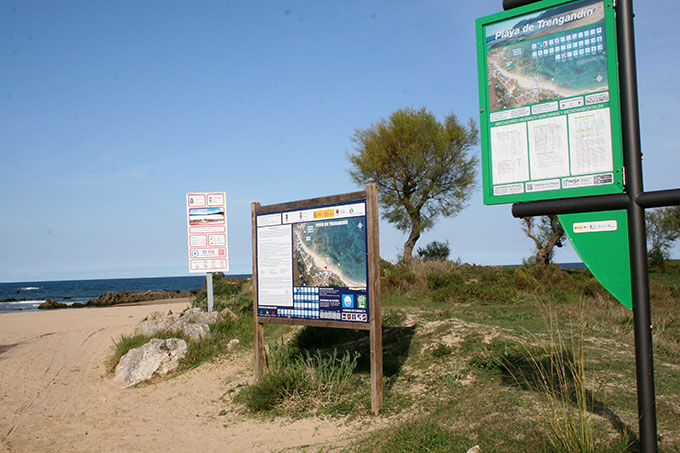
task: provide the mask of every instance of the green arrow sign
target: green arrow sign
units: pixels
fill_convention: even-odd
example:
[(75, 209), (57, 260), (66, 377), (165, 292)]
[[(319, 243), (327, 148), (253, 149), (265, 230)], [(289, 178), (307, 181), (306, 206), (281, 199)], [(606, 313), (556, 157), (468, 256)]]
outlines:
[(627, 214), (625, 209), (615, 211), (606, 211), (559, 215), (558, 217), (566, 233), (579, 256), (587, 267), (599, 282), (620, 302), (632, 311), (632, 297)]

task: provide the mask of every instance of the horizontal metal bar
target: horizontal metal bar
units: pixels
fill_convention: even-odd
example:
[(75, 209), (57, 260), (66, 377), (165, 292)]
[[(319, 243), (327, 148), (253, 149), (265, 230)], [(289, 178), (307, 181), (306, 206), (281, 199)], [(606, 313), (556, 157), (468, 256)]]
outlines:
[(629, 196), (624, 193), (619, 194), (596, 196), (537, 201), (532, 202), (516, 203), (512, 204), (512, 215), (517, 218), (546, 215), (578, 213), (586, 212), (618, 210), (627, 208), (630, 202)]
[(640, 193), (636, 198), (636, 203), (643, 208), (652, 208), (674, 206), (680, 205), (680, 189), (670, 189), (666, 190), (654, 191)]
[(536, 2), (540, 0), (503, 0), (503, 9), (507, 11), (507, 10), (511, 9), (528, 4)]

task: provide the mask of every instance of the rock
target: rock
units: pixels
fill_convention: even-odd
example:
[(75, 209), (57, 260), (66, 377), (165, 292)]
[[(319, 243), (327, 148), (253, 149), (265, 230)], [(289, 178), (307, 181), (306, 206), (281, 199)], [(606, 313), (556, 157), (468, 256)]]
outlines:
[(141, 347), (132, 349), (121, 358), (115, 370), (114, 380), (126, 382), (131, 385), (156, 377), (164, 376), (179, 368), (186, 356), (187, 350), (187, 344), (184, 340), (176, 338), (170, 338), (165, 340), (157, 339), (153, 339)]
[(196, 342), (202, 339), (210, 336), (210, 328), (208, 324), (198, 323), (181, 323), (181, 331), (186, 335), (191, 338), (192, 341)]
[(161, 331), (167, 330), (171, 330), (171, 326), (173, 326), (179, 316), (171, 314), (165, 315), (159, 312), (153, 312), (141, 321), (137, 326), (136, 333), (142, 334), (148, 336), (152, 336)]
[(68, 305), (63, 303), (55, 302), (54, 300), (48, 299), (42, 303), (37, 307), (40, 309), (52, 309), (67, 308), (70, 306)]
[(240, 342), (238, 339), (234, 339), (230, 340), (227, 346), (227, 350), (229, 351), (233, 351), (235, 349), (239, 346)]
[(90, 300), (86, 305), (93, 306), (107, 306), (126, 303), (164, 299), (169, 299), (189, 297), (190, 293), (177, 290), (150, 290), (146, 291), (141, 291), (131, 292), (121, 291), (116, 293), (112, 292), (107, 292), (94, 300)]
[(154, 312), (141, 321), (137, 327), (136, 332), (147, 336), (152, 336), (161, 331), (182, 332), (186, 335), (193, 341), (197, 341), (210, 335), (210, 325), (223, 320), (224, 319), (221, 313), (208, 313), (199, 308), (191, 308), (179, 314), (174, 314), (170, 312), (166, 315), (159, 312)]
[(185, 311), (180, 315), (183, 322), (205, 324), (212, 324), (219, 321), (223, 319), (221, 314), (217, 312), (213, 312), (209, 313), (204, 311), (200, 308), (192, 308)]
[(220, 313), (223, 319), (227, 319), (228, 318), (232, 319), (233, 321), (237, 321), (238, 317), (232, 310), (228, 308), (224, 308)]

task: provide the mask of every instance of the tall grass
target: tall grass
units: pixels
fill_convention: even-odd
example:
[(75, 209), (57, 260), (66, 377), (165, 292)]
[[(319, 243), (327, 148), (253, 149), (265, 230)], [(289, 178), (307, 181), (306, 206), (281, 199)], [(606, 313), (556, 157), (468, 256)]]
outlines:
[(541, 415), (539, 421), (550, 451), (570, 452), (627, 451), (630, 439), (624, 437), (613, 441), (597, 442), (593, 420), (595, 409), (593, 391), (588, 389), (588, 373), (584, 345), (585, 331), (584, 306), (580, 303), (576, 312), (575, 322), (571, 324), (566, 334), (559, 323), (555, 312), (550, 305), (545, 308), (548, 337), (547, 343), (542, 341), (536, 336), (529, 334), (530, 341), (521, 343), (521, 348), (513, 347), (513, 353), (508, 353), (508, 347), (505, 348), (505, 354), (496, 354), (490, 360), (499, 364), (505, 372), (518, 385), (539, 395)]
[(243, 388), (234, 400), (245, 405), (248, 410), (254, 412), (266, 412), (273, 411), (296, 415), (311, 412), (327, 412), (337, 406), (348, 404), (347, 398), (351, 399), (356, 392), (358, 378), (355, 376), (358, 354), (345, 353), (339, 356), (336, 350), (324, 357), (319, 350), (312, 354), (308, 351), (297, 352), (287, 344), (276, 343), (269, 346), (265, 354), (265, 359), (267, 372), (259, 381), (252, 385)]
[(576, 332), (572, 332), (568, 339), (564, 338), (553, 311), (549, 309), (548, 316), (550, 340), (548, 346), (548, 360), (541, 360), (533, 356), (529, 357), (535, 371), (534, 384), (546, 403), (544, 407), (544, 421), (549, 433), (548, 440), (555, 451), (582, 452), (595, 451), (595, 442), (591, 417), (587, 386), (587, 373), (584, 348), (584, 334), (583, 309), (581, 304), (578, 314), (579, 319), (576, 325)]

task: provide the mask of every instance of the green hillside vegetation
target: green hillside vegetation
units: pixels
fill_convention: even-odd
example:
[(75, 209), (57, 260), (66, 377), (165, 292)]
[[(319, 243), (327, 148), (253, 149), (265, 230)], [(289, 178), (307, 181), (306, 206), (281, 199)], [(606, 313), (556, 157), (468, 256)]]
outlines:
[[(352, 438), (323, 447), (335, 451), (465, 451), (478, 443), (483, 452), (604, 451), (635, 451), (638, 426), (632, 313), (612, 298), (586, 270), (561, 271), (557, 266), (502, 268), (417, 260), (411, 265), (382, 263), (385, 405), (378, 428), (370, 410), (369, 344), (367, 331), (292, 327), (266, 325), (268, 372), (262, 380), (239, 386), (224, 397), (223, 407), (236, 405), (246, 415), (282, 420), (313, 416), (358, 420), (367, 427)], [(680, 262), (671, 262), (650, 277), (651, 284), (657, 407), (661, 451), (680, 451)], [(215, 282), (216, 307), (228, 306), (241, 315), (236, 329), (245, 345), (235, 353), (252, 354), (252, 297), (249, 280), (217, 278)], [(201, 305), (205, 299), (204, 291), (194, 295), (194, 304)]]

